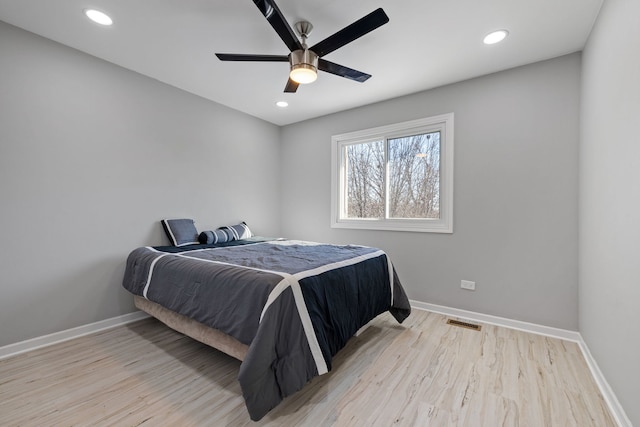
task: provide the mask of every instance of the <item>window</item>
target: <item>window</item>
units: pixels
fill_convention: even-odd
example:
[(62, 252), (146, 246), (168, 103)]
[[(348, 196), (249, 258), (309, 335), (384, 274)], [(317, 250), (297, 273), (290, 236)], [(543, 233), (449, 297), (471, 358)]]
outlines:
[(453, 213), (453, 113), (334, 136), (332, 136), (332, 227), (406, 231), (451, 233)]

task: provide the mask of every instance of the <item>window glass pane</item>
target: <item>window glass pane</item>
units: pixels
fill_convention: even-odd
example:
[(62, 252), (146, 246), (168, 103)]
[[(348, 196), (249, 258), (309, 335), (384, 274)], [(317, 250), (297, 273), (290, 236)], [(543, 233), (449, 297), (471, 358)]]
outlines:
[(389, 218), (415, 218), (436, 219), (440, 218), (440, 132), (433, 132), (388, 140), (389, 160)]
[(331, 228), (448, 233), (453, 233), (453, 195), (454, 113), (449, 113), (332, 136), (331, 185)]
[(383, 140), (364, 143), (346, 145), (345, 150), (346, 188), (345, 203), (347, 218), (384, 218), (385, 209), (384, 204), (384, 177), (385, 173), (384, 144)]

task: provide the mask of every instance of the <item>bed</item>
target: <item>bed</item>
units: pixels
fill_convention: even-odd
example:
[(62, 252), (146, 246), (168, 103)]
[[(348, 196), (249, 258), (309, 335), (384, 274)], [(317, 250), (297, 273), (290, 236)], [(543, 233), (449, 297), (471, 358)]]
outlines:
[(359, 329), (381, 313), (388, 311), (401, 323), (410, 313), (409, 302), (388, 256), (377, 248), (352, 245), (333, 245), (299, 241), (252, 237), (219, 244), (188, 244), (181, 246), (141, 247), (132, 251), (127, 260), (123, 286), (133, 294), (136, 306), (174, 329), (220, 350), (242, 361), (238, 378), (251, 420), (258, 421), (286, 397), (294, 393), (313, 377), (330, 371), (332, 358)]

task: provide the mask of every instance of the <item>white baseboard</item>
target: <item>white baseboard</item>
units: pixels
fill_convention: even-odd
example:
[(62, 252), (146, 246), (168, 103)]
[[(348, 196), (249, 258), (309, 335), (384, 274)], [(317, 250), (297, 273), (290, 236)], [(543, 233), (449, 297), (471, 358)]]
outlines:
[(633, 427), (623, 408), (599, 368), (595, 360), (591, 354), (585, 341), (579, 332), (545, 326), (511, 319), (464, 310), (412, 300), (410, 300), (411, 306), (416, 309), (424, 310), (475, 322), (495, 325), (555, 338), (576, 342), (579, 346), (595, 381), (602, 395), (619, 427)]
[(578, 343), (582, 340), (579, 332), (556, 328), (490, 315), (438, 305), (421, 302), (419, 301), (409, 300), (412, 307), (445, 315), (470, 320), (482, 323), (495, 325), (551, 337), (572, 341)]
[(6, 358), (22, 353), (69, 340), (100, 331), (136, 321), (150, 316), (141, 311), (134, 312), (66, 330), (0, 347), (0, 360)]
[(610, 386), (592, 355), (585, 341), (581, 336), (578, 343), (580, 347), (591, 372), (607, 404), (619, 427), (634, 427)]

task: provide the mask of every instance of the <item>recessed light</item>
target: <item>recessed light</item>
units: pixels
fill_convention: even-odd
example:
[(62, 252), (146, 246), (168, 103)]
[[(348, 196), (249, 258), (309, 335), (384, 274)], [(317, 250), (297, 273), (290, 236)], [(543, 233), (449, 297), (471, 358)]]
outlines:
[(277, 101), (276, 103), (276, 107), (277, 106), (281, 108), (284, 108), (288, 106), (289, 105), (288, 102), (284, 101)]
[(84, 13), (88, 18), (94, 22), (105, 26), (109, 26), (113, 24), (113, 19), (103, 12), (93, 9), (84, 9)]
[(486, 44), (494, 44), (499, 42), (505, 39), (509, 33), (508, 32), (507, 30), (500, 30), (492, 32), (487, 35), (486, 35), (483, 41)]

